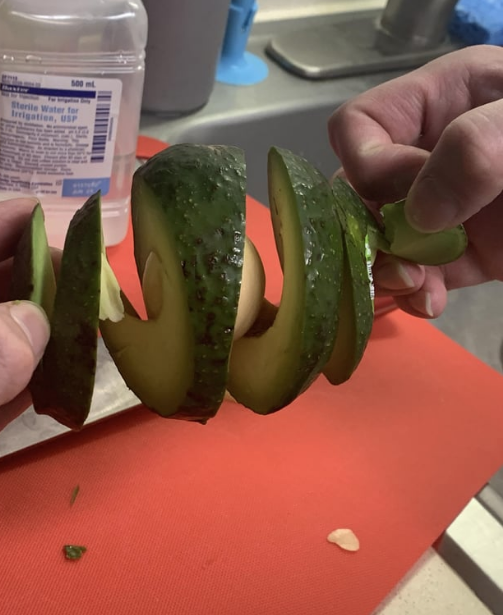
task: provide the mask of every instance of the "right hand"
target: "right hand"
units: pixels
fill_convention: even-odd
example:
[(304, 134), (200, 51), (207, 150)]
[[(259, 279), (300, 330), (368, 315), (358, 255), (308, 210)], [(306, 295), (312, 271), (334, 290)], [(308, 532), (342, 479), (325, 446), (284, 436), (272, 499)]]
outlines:
[(27, 301), (14, 302), (8, 301), (12, 260), (16, 245), (29, 219), (34, 203), (33, 199), (21, 198), (8, 200), (0, 203), (0, 430), (30, 406), (31, 400), (27, 387), (34, 371), (42, 356), (48, 341), (50, 331), (48, 319), (42, 309), (35, 304)]
[(379, 205), (406, 197), (406, 210), (410, 223), (419, 230), (436, 231), (464, 223), (468, 234), (469, 244), (466, 253), (456, 262), (440, 267), (423, 267), (380, 254), (373, 269), (378, 294), (392, 295), (402, 309), (417, 316), (432, 318), (440, 315), (447, 303), (447, 290), (481, 283), (491, 280), (503, 280), (503, 48), (490, 46), (479, 46), (464, 49), (444, 56), (412, 72), (367, 91), (336, 110), (329, 123), (330, 140), (348, 180), (364, 199)]

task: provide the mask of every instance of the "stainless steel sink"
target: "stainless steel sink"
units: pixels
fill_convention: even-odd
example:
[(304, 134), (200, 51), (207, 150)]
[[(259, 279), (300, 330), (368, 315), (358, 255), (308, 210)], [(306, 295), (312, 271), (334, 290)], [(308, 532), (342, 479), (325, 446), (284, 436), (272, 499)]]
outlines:
[[(303, 155), (329, 178), (340, 165), (329, 144), (327, 128), (327, 121), (333, 111), (342, 103), (357, 94), (400, 74), (403, 71), (390, 71), (377, 74), (350, 77), (313, 83), (287, 72), (268, 58), (265, 50), (271, 38), (278, 33), (298, 26), (295, 20), (291, 22), (257, 24), (248, 49), (268, 62), (269, 74), (264, 82), (248, 87), (236, 87), (217, 83), (207, 106), (197, 114), (174, 120), (166, 120), (158, 116), (143, 116), (141, 125), (142, 133), (173, 144), (183, 142), (213, 144), (231, 144), (245, 149), (247, 161), (248, 193), (266, 205), (268, 200), (266, 171), (267, 151), (271, 145), (284, 147)], [(314, 27), (317, 23), (326, 25), (326, 18), (304, 19), (302, 27)]]

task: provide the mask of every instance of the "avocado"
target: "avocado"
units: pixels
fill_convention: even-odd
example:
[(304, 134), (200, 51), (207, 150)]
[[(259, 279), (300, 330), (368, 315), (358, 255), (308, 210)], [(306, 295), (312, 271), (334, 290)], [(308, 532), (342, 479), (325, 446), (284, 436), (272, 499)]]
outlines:
[(259, 414), (269, 414), (287, 406), (317, 378), (330, 355), (336, 334), (340, 292), (340, 273), (342, 266), (342, 238), (339, 220), (333, 214), (332, 197), (329, 182), (305, 160), (284, 149), (271, 148), (268, 157), (268, 173), (270, 210), (276, 245), (283, 272), (283, 288), (279, 308), (264, 300), (258, 319), (250, 331), (234, 343), (231, 354), (228, 389), (231, 395), (240, 403)]
[(339, 325), (338, 332), (330, 359), (322, 371), (331, 384), (341, 384), (349, 379), (361, 361), (372, 330), (374, 310), (374, 291), (371, 266), (372, 256), (368, 234), (380, 232), (377, 222), (353, 189), (342, 179), (336, 178), (332, 185), (334, 214), (340, 221), (343, 230), (344, 250), (344, 264), (342, 270), (342, 290), (340, 304)]
[(405, 200), (397, 202), (386, 204), (380, 209), (384, 228), (383, 236), (385, 241), (378, 244), (380, 250), (398, 257), (420, 264), (433, 266), (446, 264), (458, 259), (465, 251), (468, 243), (467, 236), (462, 224), (452, 228), (432, 233), (422, 233), (411, 227), (407, 220), (405, 213)]
[[(50, 321), (52, 317), (54, 301), (56, 290), (56, 279), (46, 232), (43, 209), (39, 201), (34, 207), (28, 223), (19, 241), (13, 258), (10, 293), (12, 300), (29, 300), (42, 307)], [(42, 362), (38, 363), (30, 380), (29, 389), (34, 390), (43, 385)]]
[(466, 248), (467, 238), (462, 224), (449, 230), (428, 234), (419, 233), (410, 226), (405, 216), (404, 201), (383, 205), (376, 218), (351, 186), (341, 178), (336, 178), (332, 185), (335, 213), (339, 218), (343, 228), (344, 246), (344, 260), (339, 331), (331, 357), (324, 369), (324, 374), (332, 384), (340, 384), (348, 380), (361, 361), (371, 333), (373, 322), (374, 293), (372, 267), (377, 250), (424, 265), (438, 265), (453, 261), (460, 257)]
[(241, 286), (234, 332), (234, 340), (241, 338), (254, 324), (260, 312), (265, 293), (265, 270), (259, 252), (249, 237), (245, 237), (245, 244)]
[(29, 385), (36, 413), (48, 415), (75, 431), (83, 427), (91, 406), (96, 370), (98, 329), (123, 379), (144, 405), (162, 416), (204, 423), (216, 414), (228, 390), (233, 399), (259, 414), (271, 414), (290, 404), (322, 374), (333, 384), (345, 383), (360, 364), (374, 323), (372, 264), (378, 250), (426, 265), (450, 262), (462, 255), (468, 242), (462, 225), (441, 233), (421, 234), (411, 228), (405, 217), (403, 201), (385, 205), (375, 217), (348, 183), (338, 177), (331, 186), (325, 177), (306, 160), (284, 149), (271, 147), (268, 156), (270, 214), (284, 281), (279, 307), (265, 298), (265, 272), (258, 251), (245, 234), (246, 179), (244, 153), (237, 147), (179, 144), (158, 153), (134, 173), (131, 206), (135, 261), (148, 319), (142, 319), (121, 289), (107, 259), (102, 233), (100, 192), (93, 195), (73, 217), (66, 236), (60, 269), (56, 279), (46, 235), (42, 206), (37, 203), (13, 258), (12, 298), (33, 300), (45, 309), (51, 325), (50, 341)]
[(42, 307), (50, 321), (52, 315), (56, 286), (56, 278), (49, 248), (44, 219), (44, 214), (41, 204), (37, 203), (34, 207), (29, 222), (24, 231), (16, 248), (13, 261), (10, 293), (13, 299), (22, 300), (28, 300), (36, 303)]
[[(44, 354), (29, 385), (35, 411), (39, 414), (46, 414), (73, 430), (79, 430), (87, 419), (91, 405), (97, 360), (98, 318), (100, 311), (105, 318), (122, 318), (123, 310), (120, 302), (118, 284), (106, 260), (102, 233), (100, 192), (90, 197), (71, 219), (66, 237), (56, 287), (41, 207), (36, 205), (31, 220), (20, 242), (14, 259), (12, 288), (14, 297), (19, 299), (28, 298), (40, 304), (48, 313), (51, 329), (50, 338)], [(102, 280), (101, 269), (107, 272)], [(102, 293), (105, 299), (100, 307)], [(106, 289), (101, 292), (102, 282)]]
[(80, 429), (87, 418), (91, 405), (96, 369), (98, 320), (100, 297), (100, 281), (102, 248), (100, 194), (90, 198), (71, 220), (65, 240), (51, 321), (51, 335), (42, 362), (43, 379), (31, 390), (35, 412), (46, 414), (75, 431)]
[(177, 144), (155, 155), (134, 173), (131, 201), (135, 259), (148, 317), (147, 321), (140, 320), (131, 305), (127, 303), (125, 317), (119, 323), (101, 322), (100, 327), (104, 341), (125, 382), (145, 405), (162, 416), (204, 422), (215, 415), (223, 400), (226, 391), (229, 357), (232, 344), (241, 284), (245, 244), (245, 163), (243, 151), (235, 147)]

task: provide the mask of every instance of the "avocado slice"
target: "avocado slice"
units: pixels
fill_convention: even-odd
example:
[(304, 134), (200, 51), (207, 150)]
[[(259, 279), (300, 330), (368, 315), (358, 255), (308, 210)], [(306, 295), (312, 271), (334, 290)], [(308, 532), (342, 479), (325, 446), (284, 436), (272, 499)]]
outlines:
[(31, 389), (34, 408), (37, 413), (46, 414), (73, 430), (81, 429), (90, 410), (94, 385), (97, 355), (97, 338), (100, 295), (100, 281), (102, 246), (100, 197), (97, 193), (90, 198), (71, 220), (65, 240), (51, 321), (51, 335), (41, 363), (42, 376)]
[(90, 198), (76, 213), (70, 223), (66, 237), (56, 287), (42, 212), (39, 204), (35, 207), (30, 223), (24, 234), (14, 258), (12, 291), (15, 298), (32, 300), (40, 304), (48, 312), (51, 328), (51, 335), (44, 354), (29, 385), (35, 411), (39, 414), (45, 414), (73, 430), (80, 430), (89, 414), (94, 386), (97, 359), (98, 317), (100, 312), (104, 318), (121, 319), (124, 311), (120, 299), (120, 290), (116, 279), (106, 259), (102, 234), (100, 192)]
[(342, 242), (341, 229), (338, 219), (334, 216), (330, 186), (322, 174), (303, 159), (284, 149), (271, 148), (268, 157), (268, 169), (270, 210), (276, 244), (284, 277), (281, 301), (278, 308), (265, 300), (256, 323), (246, 335), (233, 344), (231, 356), (228, 388), (231, 395), (239, 402), (259, 414), (268, 414), (279, 410), (294, 401), (319, 375), (331, 352), (336, 334), (340, 292), (340, 271), (342, 267)]
[(39, 202), (34, 207), (29, 222), (24, 231), (16, 248), (13, 261), (10, 293), (13, 299), (34, 301), (43, 308), (49, 320), (51, 320), (56, 289), (56, 280), (47, 237), (42, 206)]
[(385, 241), (378, 241), (377, 245), (380, 250), (387, 253), (419, 264), (435, 266), (449, 263), (459, 258), (465, 252), (468, 242), (466, 233), (462, 224), (449, 229), (433, 233), (422, 233), (411, 227), (407, 220), (405, 213), (405, 199), (401, 201), (384, 205), (380, 210), (382, 217), (384, 228), (383, 236)]
[[(28, 300), (36, 303), (44, 309), (49, 321), (51, 321), (56, 290), (56, 279), (48, 242), (42, 206), (39, 201), (34, 207), (29, 222), (24, 231), (16, 248), (13, 260), (10, 293), (13, 300)], [(35, 369), (29, 384), (30, 391), (42, 387), (43, 381), (42, 365), (40, 361)]]
[(369, 236), (380, 232), (377, 222), (353, 189), (342, 179), (336, 178), (332, 185), (334, 213), (340, 221), (343, 230), (344, 248), (344, 263), (342, 273), (342, 291), (341, 295), (338, 334), (330, 357), (322, 371), (331, 384), (338, 385), (348, 380), (359, 365), (369, 340), (373, 324), (374, 306), (374, 291), (372, 275), (372, 253)]
[(324, 369), (324, 374), (332, 384), (341, 384), (349, 379), (361, 361), (372, 330), (374, 293), (372, 267), (377, 250), (424, 265), (437, 265), (451, 262), (461, 256), (467, 245), (467, 238), (462, 224), (449, 230), (428, 234), (419, 233), (409, 225), (405, 216), (404, 201), (383, 205), (377, 218), (373, 215), (352, 187), (341, 178), (336, 178), (332, 185), (335, 210), (343, 228), (344, 246), (344, 260), (339, 331), (332, 354)]
[(243, 151), (235, 147), (179, 144), (168, 148), (153, 157), (134, 173), (132, 195), (132, 213), (135, 258), (148, 317), (146, 321), (140, 319), (131, 305), (126, 301), (124, 319), (117, 323), (103, 321), (100, 326), (104, 341), (125, 382), (145, 405), (162, 416), (204, 422), (215, 415), (223, 400), (226, 391), (229, 357), (232, 344), (240, 291), (245, 244), (245, 164)]

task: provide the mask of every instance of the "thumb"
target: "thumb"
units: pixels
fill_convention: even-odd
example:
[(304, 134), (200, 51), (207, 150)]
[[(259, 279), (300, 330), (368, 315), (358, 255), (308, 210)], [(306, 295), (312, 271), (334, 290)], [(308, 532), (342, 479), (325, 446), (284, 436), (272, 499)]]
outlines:
[(34, 303), (26, 301), (15, 301), (0, 304), (0, 405), (7, 403), (23, 391), (28, 384), (37, 365), (42, 357), (50, 335), (49, 323), (44, 311)]
[(411, 225), (421, 231), (434, 232), (449, 228), (466, 221), (499, 196), (503, 189), (503, 146), (502, 142), (503, 128), (503, 100), (498, 100), (467, 112), (452, 121), (445, 129), (427, 160), (417, 176), (407, 196), (405, 207), (406, 214)]

